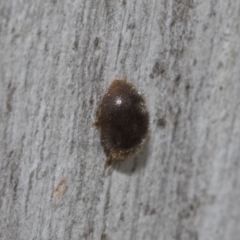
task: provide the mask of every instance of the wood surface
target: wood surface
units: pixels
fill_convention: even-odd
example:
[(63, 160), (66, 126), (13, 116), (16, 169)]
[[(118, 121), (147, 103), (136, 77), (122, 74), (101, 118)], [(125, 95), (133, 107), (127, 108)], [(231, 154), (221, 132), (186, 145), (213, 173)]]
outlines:
[[(35, 0), (0, 0), (0, 240), (44, 240), (89, 239), (98, 240), (240, 240), (240, 3), (235, 0), (101, 0), (53, 0), (49, 1)], [(136, 85), (146, 98), (150, 116), (150, 138), (141, 153), (133, 159), (117, 165), (109, 176), (105, 173), (103, 165), (105, 158), (97, 129), (91, 125), (96, 116), (96, 109), (109, 83), (116, 77), (126, 78)]]

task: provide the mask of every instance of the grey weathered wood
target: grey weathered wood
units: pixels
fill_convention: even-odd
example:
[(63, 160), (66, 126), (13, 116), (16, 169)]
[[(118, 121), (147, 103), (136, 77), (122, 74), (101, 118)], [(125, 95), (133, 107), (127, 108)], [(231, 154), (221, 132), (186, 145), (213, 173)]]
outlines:
[[(60, 1), (7, 1), (1, 0), (0, 5), (0, 103), (0, 239), (111, 239), (212, 240), (240, 240), (240, 76), (240, 3), (234, 0), (181, 0), (100, 1), (92, 0)], [(151, 119), (151, 134), (142, 154), (132, 160), (117, 166), (110, 176), (105, 176), (103, 162), (105, 157), (99, 141), (99, 133), (92, 126), (97, 105), (110, 81), (115, 77), (125, 77), (137, 85), (146, 97)]]

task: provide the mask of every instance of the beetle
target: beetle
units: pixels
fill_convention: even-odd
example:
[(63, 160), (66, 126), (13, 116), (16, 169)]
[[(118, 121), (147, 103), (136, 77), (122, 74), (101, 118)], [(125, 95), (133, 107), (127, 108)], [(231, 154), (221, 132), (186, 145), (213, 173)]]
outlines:
[(114, 79), (110, 84), (101, 101), (97, 109), (97, 118), (93, 125), (98, 127), (100, 134), (101, 144), (107, 157), (104, 164), (106, 168), (119, 161), (123, 161), (138, 153), (145, 141), (148, 135), (149, 123), (149, 115), (144, 97), (140, 91), (138, 91), (137, 87), (125, 79)]

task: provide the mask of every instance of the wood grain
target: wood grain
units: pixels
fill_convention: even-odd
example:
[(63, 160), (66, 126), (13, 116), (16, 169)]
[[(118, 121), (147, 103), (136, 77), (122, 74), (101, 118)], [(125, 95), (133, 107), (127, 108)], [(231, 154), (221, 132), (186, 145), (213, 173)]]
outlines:
[[(240, 79), (240, 6), (238, 1), (230, 0), (155, 0), (111, 1), (87, 0), (63, 1), (59, 0), (45, 1), (10, 1), (0, 1), (0, 197), (0, 239), (14, 240), (37, 239), (93, 239), (109, 240), (113, 239), (138, 240), (152, 239), (167, 240), (239, 240), (240, 232)], [(151, 131), (148, 142), (140, 155), (130, 161), (119, 164), (109, 177), (104, 173), (103, 163), (105, 158), (97, 129), (91, 126), (96, 114), (97, 105), (112, 78), (125, 76), (144, 93), (149, 108)]]

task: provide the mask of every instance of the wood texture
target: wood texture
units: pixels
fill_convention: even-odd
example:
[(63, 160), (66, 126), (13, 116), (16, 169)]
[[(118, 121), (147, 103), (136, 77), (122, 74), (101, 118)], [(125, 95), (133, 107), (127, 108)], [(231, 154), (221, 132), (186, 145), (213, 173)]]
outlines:
[[(239, 240), (240, 232), (240, 45), (240, 3), (234, 0), (138, 0), (132, 1), (120, 0), (30, 1), (0, 0), (0, 177), (0, 239), (12, 240), (39, 239), (94, 239), (109, 240), (113, 239), (152, 240)], [(149, 140), (142, 153), (134, 159), (118, 165), (111, 175), (106, 176), (103, 166), (105, 156), (100, 144), (99, 133), (92, 125), (98, 104), (112, 78), (125, 76), (137, 85), (146, 97), (151, 119), (151, 131)]]

